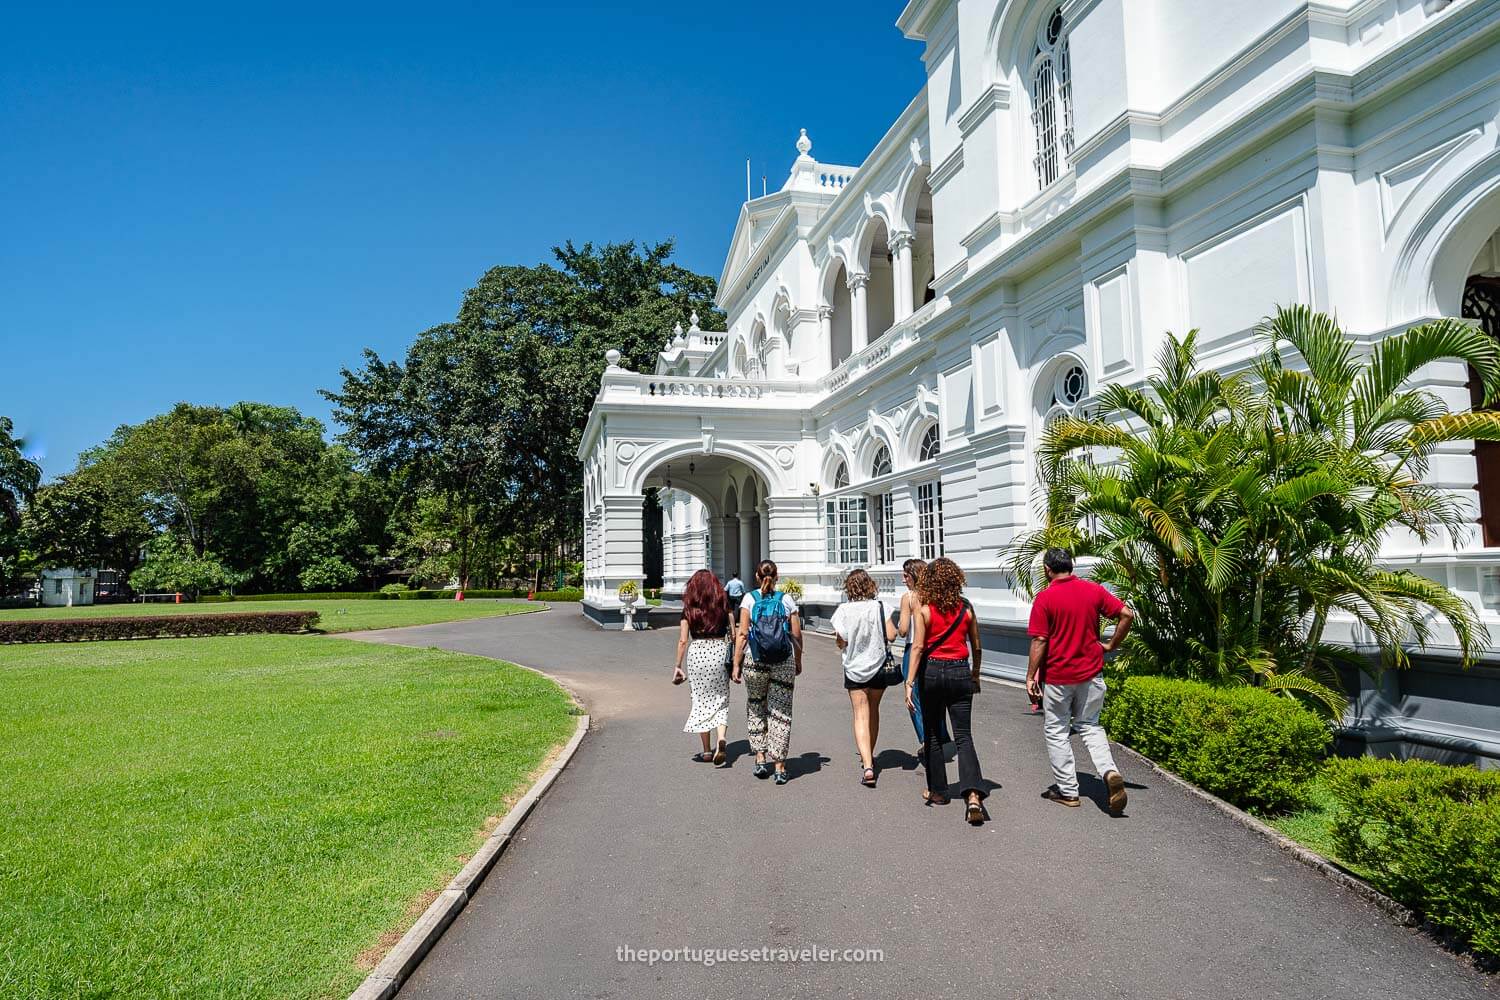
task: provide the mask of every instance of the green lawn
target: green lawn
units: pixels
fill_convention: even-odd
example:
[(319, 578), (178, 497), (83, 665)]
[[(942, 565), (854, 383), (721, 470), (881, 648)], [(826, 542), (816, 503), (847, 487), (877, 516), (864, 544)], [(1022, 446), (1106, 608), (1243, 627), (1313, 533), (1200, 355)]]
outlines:
[[(551, 750), (573, 733), (576, 711), (564, 692), (537, 674), (480, 657), (311, 636), (243, 637), (0, 647), (0, 966), (0, 997), (259, 998), (343, 997), (363, 978), (357, 957), (413, 922), (430, 892), (442, 888)], [(427, 602), (363, 602), (380, 612), (427, 614)]]
[(174, 604), (168, 603), (102, 605), (70, 608), (33, 608), (0, 610), (0, 620), (19, 620), (31, 618), (100, 617), (123, 615), (145, 615), (311, 610), (320, 612), (320, 630), (332, 633), (438, 623), (538, 610), (542, 605), (523, 601), (481, 600), (327, 600)]

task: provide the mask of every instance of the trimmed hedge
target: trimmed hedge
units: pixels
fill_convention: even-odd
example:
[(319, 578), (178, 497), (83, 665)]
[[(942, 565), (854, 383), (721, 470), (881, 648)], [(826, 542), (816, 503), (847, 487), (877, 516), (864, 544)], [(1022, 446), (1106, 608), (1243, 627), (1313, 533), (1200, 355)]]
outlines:
[(319, 613), (314, 610), (148, 616), (128, 616), (82, 619), (39, 619), (16, 621), (0, 621), (0, 644), (62, 642), (218, 636), (257, 633), (289, 634), (310, 631), (318, 624)]
[(1148, 676), (1131, 676), (1109, 696), (1101, 719), (1111, 736), (1187, 780), (1243, 808), (1277, 812), (1295, 809), (1306, 801), (1307, 783), (1315, 776), (1331, 745), (1330, 728), (1315, 714), (1290, 699), (1255, 687), (1218, 687), (1195, 681)]
[(1360, 869), (1375, 886), (1481, 955), (1500, 959), (1500, 772), (1416, 760), (1402, 761), (1363, 758), (1329, 761), (1325, 779), (1339, 804), (1331, 829), (1339, 859)]
[[(430, 590), (397, 591), (288, 593), (245, 595), (203, 595), (198, 598), (199, 603), (210, 603), (318, 600), (379, 600), (454, 599), (455, 591), (450, 589)], [(528, 591), (512, 589), (473, 589), (464, 591), (465, 598), (484, 599), (525, 599)]]
[(582, 602), (584, 594), (582, 588), (564, 588), (564, 590), (537, 592), (532, 599), (539, 602)]

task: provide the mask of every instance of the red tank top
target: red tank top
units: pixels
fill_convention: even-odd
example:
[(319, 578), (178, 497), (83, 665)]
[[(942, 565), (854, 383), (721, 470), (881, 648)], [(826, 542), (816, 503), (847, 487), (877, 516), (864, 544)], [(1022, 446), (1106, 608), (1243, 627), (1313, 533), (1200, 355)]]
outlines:
[(930, 651), (927, 656), (934, 659), (955, 660), (969, 658), (969, 622), (966, 620), (958, 625), (941, 645), (933, 648), (931, 643), (944, 633), (960, 614), (967, 619), (969, 613), (967, 606), (961, 603), (953, 612), (945, 613), (935, 606), (928, 604), (929, 618), (926, 641)]

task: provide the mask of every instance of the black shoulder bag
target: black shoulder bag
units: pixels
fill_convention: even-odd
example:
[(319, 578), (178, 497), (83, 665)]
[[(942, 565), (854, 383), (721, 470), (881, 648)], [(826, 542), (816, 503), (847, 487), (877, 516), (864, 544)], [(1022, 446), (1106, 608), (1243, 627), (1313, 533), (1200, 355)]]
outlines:
[(877, 677), (881, 685), (885, 687), (900, 687), (904, 680), (900, 665), (891, 652), (886, 619), (883, 610), (883, 602), (878, 602), (880, 613), (879, 625), (885, 642), (885, 657)]

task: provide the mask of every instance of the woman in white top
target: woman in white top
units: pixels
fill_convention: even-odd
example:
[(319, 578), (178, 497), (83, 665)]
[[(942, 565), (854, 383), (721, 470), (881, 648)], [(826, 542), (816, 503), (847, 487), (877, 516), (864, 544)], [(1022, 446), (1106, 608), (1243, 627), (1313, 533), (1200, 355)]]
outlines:
[(875, 788), (874, 751), (879, 732), (879, 706), (886, 684), (882, 673), (894, 627), (887, 619), (882, 604), (876, 600), (877, 586), (865, 569), (855, 569), (847, 575), (843, 587), (849, 600), (835, 609), (831, 619), (837, 645), (843, 655), (844, 685), (851, 699), (854, 735), (862, 767), (862, 785)]

